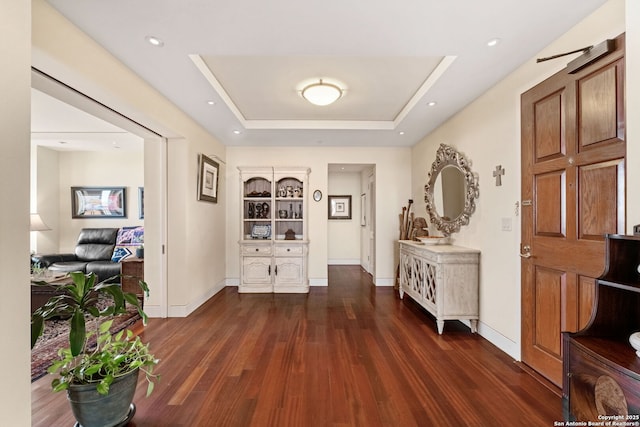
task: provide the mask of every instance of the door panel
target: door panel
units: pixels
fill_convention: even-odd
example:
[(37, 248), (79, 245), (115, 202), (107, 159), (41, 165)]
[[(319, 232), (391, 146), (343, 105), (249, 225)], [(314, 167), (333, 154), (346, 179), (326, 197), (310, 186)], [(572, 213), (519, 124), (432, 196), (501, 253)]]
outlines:
[(579, 192), (578, 223), (580, 234), (580, 239), (603, 240), (605, 234), (624, 233), (624, 209), (617, 210), (618, 204), (624, 206), (624, 200), (619, 200), (620, 197), (624, 197), (624, 192), (619, 194), (624, 185), (618, 181), (624, 181), (624, 159), (617, 159), (597, 164), (587, 165), (579, 168), (579, 181), (582, 188)]
[(543, 352), (554, 357), (560, 357), (561, 347), (560, 333), (561, 319), (561, 295), (565, 280), (566, 274), (562, 271), (545, 268), (536, 268), (535, 287), (535, 304), (536, 308), (535, 313), (535, 346), (537, 351)]
[(535, 151), (537, 160), (554, 158), (562, 155), (565, 151), (562, 127), (562, 91), (551, 95), (535, 104)]
[(624, 138), (624, 108), (623, 81), (619, 81), (623, 72), (623, 60), (619, 60), (578, 81), (577, 86), (579, 102), (578, 108), (579, 120), (579, 139), (581, 148), (589, 148), (594, 144), (606, 142), (622, 142)]
[(616, 50), (588, 67), (575, 74), (561, 71), (523, 94), (521, 99), (522, 153), (522, 246), (529, 246), (531, 257), (522, 259), (522, 360), (559, 387), (562, 379), (561, 331), (579, 331), (590, 319), (595, 293), (595, 280), (604, 270), (604, 233), (623, 233), (625, 228), (625, 176), (624, 172), (626, 149), (624, 138), (624, 35), (616, 38)]
[[(535, 221), (535, 235), (542, 236), (564, 237), (566, 228), (565, 207), (566, 203), (565, 184), (565, 171), (557, 171), (552, 173), (542, 174), (535, 177), (535, 183), (536, 205), (540, 207), (536, 212)], [(541, 204), (539, 201), (545, 201)]]

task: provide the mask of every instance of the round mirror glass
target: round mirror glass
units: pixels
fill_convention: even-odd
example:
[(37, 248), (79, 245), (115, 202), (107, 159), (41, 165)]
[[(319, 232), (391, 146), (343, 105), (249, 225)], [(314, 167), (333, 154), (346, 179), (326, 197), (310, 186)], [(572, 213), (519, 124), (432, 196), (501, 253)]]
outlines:
[(428, 175), (428, 181), (425, 187), (425, 200), (426, 208), (432, 226), (447, 236), (454, 232), (458, 232), (461, 226), (469, 224), (469, 219), (475, 208), (475, 201), (479, 193), (476, 175), (470, 169), (467, 159), (453, 148), (442, 143), (436, 153), (436, 158)]
[(434, 200), (435, 210), (444, 221), (452, 221), (458, 219), (464, 211), (465, 203), (465, 180), (462, 172), (457, 166), (449, 165), (443, 168), (436, 178), (434, 193)]

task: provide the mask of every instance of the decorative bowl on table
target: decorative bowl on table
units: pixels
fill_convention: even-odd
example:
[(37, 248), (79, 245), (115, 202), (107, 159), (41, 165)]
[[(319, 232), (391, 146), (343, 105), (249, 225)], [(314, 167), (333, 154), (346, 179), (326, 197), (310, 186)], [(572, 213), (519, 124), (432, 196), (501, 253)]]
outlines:
[(445, 236), (421, 236), (416, 238), (422, 243), (426, 245), (447, 244), (450, 242), (449, 238)]

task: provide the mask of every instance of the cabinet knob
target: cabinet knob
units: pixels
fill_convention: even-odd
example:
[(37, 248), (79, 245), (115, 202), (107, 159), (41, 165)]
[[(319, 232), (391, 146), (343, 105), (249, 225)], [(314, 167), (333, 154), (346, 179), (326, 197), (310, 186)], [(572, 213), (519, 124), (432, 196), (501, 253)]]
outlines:
[(290, 252), (291, 249), (289, 248), (287, 248), (287, 252)]
[(256, 248), (255, 251), (258, 252), (259, 250), (259, 248)]

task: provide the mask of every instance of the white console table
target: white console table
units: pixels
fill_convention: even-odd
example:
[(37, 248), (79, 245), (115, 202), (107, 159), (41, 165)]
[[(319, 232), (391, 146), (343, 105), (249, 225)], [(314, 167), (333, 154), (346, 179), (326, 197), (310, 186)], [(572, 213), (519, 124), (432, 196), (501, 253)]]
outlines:
[(478, 297), (478, 268), (480, 251), (453, 245), (426, 245), (419, 242), (400, 240), (400, 278), (399, 293), (401, 300), (406, 293), (435, 317), (439, 334), (442, 334), (445, 320), (469, 320), (472, 333), (477, 332), (477, 324), (479, 316)]

